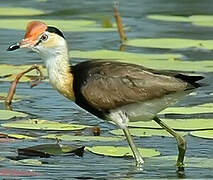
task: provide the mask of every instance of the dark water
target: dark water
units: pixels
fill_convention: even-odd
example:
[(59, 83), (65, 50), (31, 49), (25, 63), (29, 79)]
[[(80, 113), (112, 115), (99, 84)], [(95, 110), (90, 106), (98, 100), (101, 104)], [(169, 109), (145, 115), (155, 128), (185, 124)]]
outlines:
[[(212, 168), (194, 168), (186, 167), (184, 175), (177, 175), (174, 163), (167, 166), (160, 166), (161, 162), (151, 162), (147, 159), (142, 171), (135, 168), (133, 159), (116, 158), (106, 157), (96, 155), (86, 152), (83, 158), (76, 157), (58, 156), (48, 159), (42, 159), (46, 164), (39, 166), (25, 166), (8, 163), (0, 165), (1, 167), (19, 170), (31, 170), (40, 173), (40, 176), (32, 177), (30, 179), (118, 179), (146, 179), (171, 178), (202, 179), (213, 178)], [(132, 1), (122, 0), (120, 3), (120, 11), (125, 24), (132, 28), (127, 32), (128, 38), (161, 37), (172, 37), (202, 39), (213, 39), (213, 29), (211, 28), (193, 26), (189, 23), (177, 23), (156, 21), (147, 19), (145, 15), (153, 14), (188, 15), (205, 14), (209, 15), (213, 14), (213, 4), (211, 0), (180, 0), (176, 1), (166, 0), (136, 0)], [(91, 125), (99, 125), (105, 135), (108, 135), (108, 130), (115, 128), (113, 125), (98, 119), (85, 112), (53, 90), (48, 83), (43, 82), (37, 87), (33, 89), (29, 89), (29, 84), (25, 83), (19, 84), (16, 94), (32, 96), (24, 100), (13, 105), (14, 110), (26, 112), (37, 118), (46, 119), (63, 122), (74, 122)], [(100, 0), (65, 0), (61, 1), (49, 0), (42, 2), (38, 2), (34, 0), (9, 0), (0, 2), (0, 6), (21, 7), (30, 7), (47, 11), (51, 13), (38, 17), (45, 19), (78, 19), (87, 18), (87, 14), (98, 13), (108, 16), (112, 16), (112, 1)], [(89, 32), (65, 32), (70, 47), (74, 50), (85, 50), (108, 49), (118, 50), (120, 44), (117, 32)], [(0, 29), (0, 64), (23, 64), (42, 63), (37, 54), (30, 53), (26, 51), (9, 52), (5, 51), (11, 42), (15, 42), (23, 37), (24, 31), (10, 30)], [(161, 151), (162, 155), (177, 155), (175, 139), (171, 138), (151, 137), (153, 138), (134, 138), (138, 146), (154, 148)], [(190, 157), (213, 158), (213, 150), (212, 141), (193, 137), (187, 135), (188, 147), (186, 156)], [(142, 48), (127, 47), (126, 51), (130, 52), (147, 53), (159, 53), (164, 52), (173, 53), (177, 52), (183, 54), (190, 60), (205, 60), (213, 59), (213, 53), (191, 50), (166, 50)], [(29, 146), (38, 144), (54, 142), (50, 140), (39, 139), (32, 141), (21, 141), (14, 143), (0, 143), (0, 156), (6, 156), (15, 155), (17, 148)], [(196, 97), (188, 97), (179, 104), (184, 105), (198, 104), (206, 102), (212, 102), (212, 96), (208, 96), (212, 89), (212, 85), (204, 88), (200, 88)], [(10, 83), (6, 82), (0, 82), (0, 92), (7, 92)], [(102, 145), (127, 145), (126, 141), (105, 143)], [(22, 130), (6, 130), (1, 127), (0, 132), (22, 133)], [(205, 73), (207, 83), (212, 84), (212, 73)], [(92, 143), (83, 143), (65, 142), (72, 144), (87, 145)], [(82, 60), (73, 59), (74, 63)], [(36, 134), (41, 135), (41, 132), (32, 132)], [(21, 179), (29, 179), (29, 177), (21, 177)], [(102, 143), (93, 143), (93, 145)], [(3, 108), (2, 103), (0, 107)]]

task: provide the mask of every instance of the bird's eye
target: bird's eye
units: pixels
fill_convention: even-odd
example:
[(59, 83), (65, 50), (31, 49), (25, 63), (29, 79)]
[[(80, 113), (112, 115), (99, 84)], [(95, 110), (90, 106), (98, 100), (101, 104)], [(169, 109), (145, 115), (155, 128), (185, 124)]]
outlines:
[(46, 41), (48, 39), (48, 35), (47, 34), (43, 34), (40, 39), (43, 41)]

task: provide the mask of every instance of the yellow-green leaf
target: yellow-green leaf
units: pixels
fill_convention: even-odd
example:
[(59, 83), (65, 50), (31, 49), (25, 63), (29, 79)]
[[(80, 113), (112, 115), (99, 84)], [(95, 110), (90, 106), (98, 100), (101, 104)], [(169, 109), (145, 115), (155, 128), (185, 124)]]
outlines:
[(104, 141), (102, 142), (109, 141), (118, 141), (126, 139), (122, 137), (112, 137), (96, 136), (76, 136), (65, 134), (48, 134), (50, 135), (42, 136), (43, 138), (58, 139), (65, 141)]
[(25, 129), (40, 130), (51, 130), (64, 131), (79, 130), (83, 129), (88, 126), (81, 125), (75, 124), (62, 123), (58, 122), (45, 120), (33, 119), (27, 119), (29, 120), (24, 120), (16, 121), (8, 123), (2, 124), (1, 126), (9, 128)]
[(213, 103), (206, 103), (208, 104), (197, 105), (199, 106), (185, 107), (170, 107), (160, 112), (159, 114), (190, 114), (205, 113), (213, 113)]
[(190, 48), (199, 48), (213, 49), (213, 40), (196, 40), (190, 39), (172, 38), (148, 38), (144, 39), (135, 39), (129, 40), (125, 43), (130, 46), (141, 47), (156, 48), (167, 49), (171, 49)]
[[(8, 94), (9, 93), (4, 93), (0, 92), (0, 102), (4, 102)], [(14, 102), (20, 101), (21, 97), (22, 99), (23, 97), (19, 95), (14, 95), (13, 99), (13, 103)]]
[[(50, 26), (54, 26), (58, 28), (63, 31), (76, 31), (78, 32), (83, 31), (87, 32), (100, 31), (100, 32), (105, 31), (116, 31), (116, 28), (105, 28), (101, 27), (101, 25), (96, 23), (96, 21), (88, 20), (52, 20), (36, 19), (37, 20), (39, 20), (45, 23)], [(5, 29), (26, 30), (26, 25), (31, 21), (35, 20), (35, 19), (1, 19), (0, 24), (0, 28)]]
[(41, 166), (42, 164), (42, 162), (36, 159), (21, 159), (23, 160), (18, 160), (17, 162), (25, 165), (32, 166)]
[[(70, 54), (71, 57), (80, 58), (90, 59), (103, 60), (120, 61), (124, 62), (137, 64), (150, 68), (166, 70), (186, 71), (199, 72), (212, 72), (213, 66), (213, 62), (212, 60), (206, 61), (196, 61), (166, 60), (164, 59), (173, 58), (171, 57), (176, 58), (180, 55), (171, 54), (169, 55), (167, 54), (159, 55), (145, 55), (137, 53), (132, 53), (116, 51), (104, 50), (99, 50), (95, 51), (71, 51)], [(163, 60), (158, 60), (162, 58)]]
[[(118, 157), (133, 156), (132, 152), (130, 148), (131, 147), (123, 147), (107, 146), (94, 146), (92, 147), (86, 147), (87, 150), (93, 153), (101, 155), (109, 156)], [(138, 148), (139, 152), (141, 153), (143, 157), (151, 157), (160, 155), (160, 152), (154, 149), (148, 148)]]
[[(19, 66), (15, 65), (1, 64), (0, 67), (0, 81), (14, 81), (17, 75), (22, 72), (30, 68), (33, 65), (23, 65)], [(22, 77), (19, 81), (22, 82), (28, 82), (33, 80), (31, 79), (35, 79), (38, 78), (39, 75), (36, 70), (33, 70), (23, 76)], [(42, 72), (44, 76), (47, 76), (47, 72), (45, 68), (41, 66), (39, 67)]]
[[(157, 136), (168, 137), (172, 137), (172, 135), (167, 132), (167, 131), (159, 129), (153, 129), (137, 128), (129, 128), (129, 130), (132, 136), (145, 137)], [(113, 130), (109, 132), (113, 134), (116, 135), (124, 135), (122, 130), (120, 129), (116, 129), (118, 130)], [(186, 133), (184, 132), (178, 132), (182, 135), (186, 135)]]
[(0, 110), (0, 120), (6, 120), (17, 117), (24, 117), (29, 116), (27, 114), (20, 112), (13, 111), (7, 110)]
[(44, 11), (43, 11), (36, 9), (29, 8), (15, 7), (0, 7), (0, 16), (27, 16), (40, 15), (44, 14)]
[(190, 132), (191, 135), (197, 137), (209, 139), (213, 139), (213, 130), (205, 130), (201, 131), (196, 131)]
[(190, 19), (188, 17), (180, 16), (165, 15), (151, 14), (153, 15), (148, 15), (147, 18), (156, 20), (165, 21), (180, 22), (190, 22)]
[(125, 52), (121, 51), (105, 50), (96, 50), (92, 51), (70, 51), (70, 56), (76, 58), (80, 58), (99, 59), (105, 59), (118, 60), (122, 60), (129, 59), (129, 63), (130, 62), (134, 63), (136, 61), (140, 61), (152, 59), (162, 59), (167, 60), (172, 58), (174, 58), (172, 59), (184, 57), (180, 54), (167, 54), (169, 53), (161, 54), (144, 54)]
[(19, 134), (8, 134), (8, 137), (18, 139), (36, 139), (36, 138), (25, 135)]
[[(162, 121), (166, 123), (169, 126), (174, 129), (181, 130), (196, 130), (209, 129), (213, 129), (213, 119), (162, 119)], [(161, 129), (161, 127), (154, 121), (140, 121), (136, 122), (131, 122), (129, 123), (129, 127), (135, 127), (150, 128), (154, 128)]]

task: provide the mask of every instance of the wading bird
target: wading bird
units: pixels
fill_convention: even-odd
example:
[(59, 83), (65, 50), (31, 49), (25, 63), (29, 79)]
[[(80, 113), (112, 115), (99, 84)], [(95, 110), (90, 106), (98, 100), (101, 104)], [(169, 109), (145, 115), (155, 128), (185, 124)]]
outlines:
[(171, 71), (155, 70), (143, 67), (138, 65), (120, 62), (104, 61), (85, 61), (74, 66), (70, 66), (67, 43), (63, 34), (60, 30), (55, 27), (48, 26), (44, 23), (39, 21), (32, 21), (27, 26), (24, 39), (17, 43), (10, 46), (7, 50), (12, 51), (21, 48), (29, 48), (38, 53), (44, 61), (48, 72), (49, 80), (53, 87), (57, 89), (62, 94), (69, 99), (73, 100), (79, 106), (96, 116), (100, 118), (113, 121), (122, 129), (130, 146), (137, 163), (139, 167), (144, 161), (135, 144), (128, 129), (128, 121), (144, 121), (153, 120), (175, 137), (178, 147), (177, 167), (182, 170), (186, 146), (185, 140), (177, 133), (158, 118), (156, 114), (179, 100), (184, 96), (190, 93), (196, 88), (202, 85), (196, 82), (204, 78), (201, 76), (190, 76)]

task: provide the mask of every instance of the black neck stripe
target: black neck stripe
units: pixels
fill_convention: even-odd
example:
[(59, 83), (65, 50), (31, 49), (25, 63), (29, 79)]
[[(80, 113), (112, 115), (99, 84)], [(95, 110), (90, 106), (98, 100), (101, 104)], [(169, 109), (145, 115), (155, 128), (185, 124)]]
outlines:
[(57, 34), (65, 39), (65, 38), (62, 32), (58, 29), (56, 27), (48, 26), (48, 27), (46, 31)]

